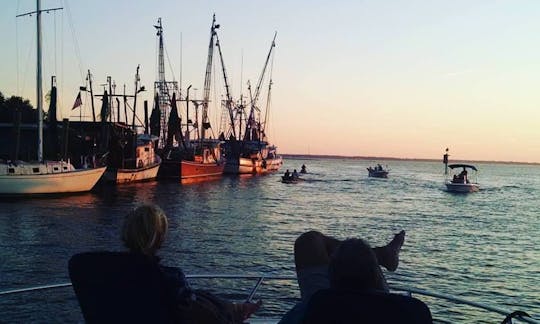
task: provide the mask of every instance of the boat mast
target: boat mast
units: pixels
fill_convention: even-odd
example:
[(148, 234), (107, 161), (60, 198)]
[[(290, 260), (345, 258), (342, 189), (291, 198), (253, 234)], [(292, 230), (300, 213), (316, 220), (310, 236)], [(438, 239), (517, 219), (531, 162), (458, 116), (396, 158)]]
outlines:
[(42, 38), (41, 29), (41, 9), (40, 0), (37, 0), (36, 17), (37, 15), (37, 69), (36, 73), (37, 93), (38, 124), (38, 147), (37, 156), (38, 162), (43, 162), (43, 121), (42, 98), (42, 43), (41, 36)]
[(171, 98), (170, 91), (174, 92), (178, 92), (178, 82), (174, 81), (166, 81), (165, 75), (164, 52), (164, 45), (163, 32), (162, 19), (158, 17), (157, 25), (154, 25), (157, 31), (158, 41), (158, 74), (157, 79), (154, 83), (154, 92), (156, 95), (158, 100), (155, 102), (160, 110), (160, 133), (159, 135), (160, 139), (158, 143), (159, 148), (163, 148), (165, 146), (168, 136), (168, 121), (171, 108)]
[(215, 24), (216, 20), (214, 13), (211, 28), (211, 35), (209, 44), (207, 62), (205, 75), (204, 88), (203, 106), (202, 110), (201, 127), (201, 135), (200, 139), (202, 140), (206, 138), (206, 129), (210, 127), (208, 116), (208, 105), (210, 93), (211, 81), (211, 76), (213, 56), (214, 42), (214, 37), (217, 35), (215, 30), (219, 28), (219, 24)]
[[(272, 41), (271, 46), (266, 59), (263, 69), (258, 81), (255, 89), (255, 93), (251, 99), (251, 105), (249, 117), (246, 126), (250, 128), (252, 127), (255, 122), (255, 115), (256, 105), (260, 92), (266, 70), (273, 50), (275, 46), (275, 40), (278, 32), (276, 32)], [(245, 140), (251, 139), (251, 129), (249, 131), (246, 129), (245, 137), (244, 135)]]
[(233, 101), (230, 92), (230, 87), (229, 85), (227, 76), (224, 62), (220, 44), (219, 39), (217, 33), (216, 34), (216, 46), (217, 46), (221, 64), (224, 81), (225, 85), (226, 93), (226, 108), (229, 115), (230, 121), (230, 127), (232, 131), (232, 135), (236, 138), (236, 133), (234, 125), (234, 116), (232, 107), (232, 103)]
[(41, 20), (41, 13), (44, 11), (49, 12), (64, 9), (62, 8), (53, 8), (49, 9), (41, 10), (41, 4), (40, 0), (36, 0), (36, 11), (18, 15), (15, 17), (20, 17), (28, 15), (36, 14), (37, 46), (37, 54), (36, 61), (37, 59), (36, 78), (37, 89), (36, 93), (37, 99), (36, 101), (38, 113), (38, 137), (37, 160), (42, 163), (43, 159), (43, 112), (42, 77), (42, 47)]
[(92, 82), (92, 76), (90, 72), (90, 70), (88, 70), (88, 74), (87, 77), (89, 84), (91, 101), (92, 115), (94, 124), (96, 121), (96, 117), (95, 113), (94, 100)]
[[(137, 95), (140, 90), (142, 91), (144, 89), (139, 89), (139, 84), (140, 80), (139, 71), (140, 65), (138, 65), (136, 69), (135, 82), (134, 104), (133, 108), (132, 127), (132, 128), (135, 132), (135, 125), (136, 111), (137, 99)], [(127, 112), (126, 114), (126, 120), (127, 118)]]

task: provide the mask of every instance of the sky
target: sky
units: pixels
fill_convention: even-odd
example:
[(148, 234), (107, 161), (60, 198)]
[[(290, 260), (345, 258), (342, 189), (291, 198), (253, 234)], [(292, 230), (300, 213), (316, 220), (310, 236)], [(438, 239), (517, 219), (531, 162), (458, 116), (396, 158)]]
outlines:
[[(140, 65), (141, 82), (149, 91), (141, 93), (143, 99), (152, 102), (154, 82), (157, 76), (157, 40), (154, 26), (158, 17), (162, 17), (167, 56), (166, 77), (180, 81), (183, 89), (192, 84), (191, 96), (202, 97), (211, 21), (214, 13), (221, 27), (218, 31), (233, 97), (248, 96), (247, 81), (254, 85), (259, 77), (273, 36), (277, 32), (271, 72), (273, 82), (268, 137), (281, 153), (438, 159), (449, 147), (451, 159), (529, 162), (540, 162), (540, 46), (540, 1), (510, 0), (437, 0), (293, 1), (277, 0), (185, 1), (163, 0), (159, 1), (97, 0), (90, 1), (42, 0), (42, 8), (64, 7), (61, 11), (43, 14), (44, 88), (49, 88), (51, 74), (57, 75), (63, 117), (75, 120), (89, 112), (89, 98), (83, 95), (84, 109), (70, 110), (80, 85), (84, 85), (86, 71), (90, 68), (94, 79), (94, 90), (100, 93), (108, 75), (112, 77), (119, 93), (125, 84), (128, 93), (132, 93), (135, 68)], [(0, 90), (5, 96), (18, 95), (35, 101), (35, 16), (15, 18), (17, 14), (35, 10), (35, 0), (3, 0), (0, 16), (0, 36), (3, 46), (0, 52)], [(212, 99), (216, 104), (224, 93), (223, 81), (216, 64)], [(142, 105), (138, 104), (138, 114), (142, 116)], [(213, 121), (219, 119), (214, 107)]]

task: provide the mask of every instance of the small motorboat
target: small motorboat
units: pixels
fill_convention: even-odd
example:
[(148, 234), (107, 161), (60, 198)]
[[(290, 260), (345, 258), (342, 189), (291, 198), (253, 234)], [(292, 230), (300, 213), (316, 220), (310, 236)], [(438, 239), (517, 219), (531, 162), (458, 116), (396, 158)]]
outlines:
[[(446, 178), (445, 183), (448, 192), (463, 193), (475, 192), (479, 190), (479, 185), (477, 182), (477, 169), (474, 165), (464, 164), (450, 164), (446, 166), (452, 170), (451, 175), (452, 173), (451, 179)], [(457, 173), (458, 172), (461, 168), (461, 172)]]
[(383, 178), (387, 178), (388, 176), (389, 171), (390, 171), (387, 166), (385, 169), (381, 164), (378, 164), (374, 167), (369, 167), (367, 168), (369, 177)]
[(290, 184), (297, 183), (301, 181), (303, 181), (305, 180), (299, 177), (295, 177), (289, 176), (290, 177), (282, 176), (281, 178), (281, 182), (284, 183)]

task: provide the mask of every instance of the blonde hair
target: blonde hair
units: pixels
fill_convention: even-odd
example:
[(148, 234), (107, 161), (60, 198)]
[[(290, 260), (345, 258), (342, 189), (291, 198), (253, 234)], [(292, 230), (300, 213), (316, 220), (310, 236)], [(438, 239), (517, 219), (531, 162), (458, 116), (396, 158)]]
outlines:
[(138, 207), (126, 215), (123, 226), (121, 238), (127, 248), (132, 252), (138, 252), (149, 256), (153, 256), (163, 243), (168, 227), (168, 223), (167, 218), (162, 209), (155, 205), (146, 204)]

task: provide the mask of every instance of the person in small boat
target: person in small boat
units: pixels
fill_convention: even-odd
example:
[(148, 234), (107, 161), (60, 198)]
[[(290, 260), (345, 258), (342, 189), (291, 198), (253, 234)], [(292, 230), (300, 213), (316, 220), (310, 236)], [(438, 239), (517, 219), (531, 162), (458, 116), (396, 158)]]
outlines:
[(261, 302), (253, 303), (234, 303), (223, 300), (206, 292), (192, 290), (184, 274), (180, 268), (164, 266), (160, 263), (160, 258), (156, 255), (165, 240), (168, 224), (167, 216), (160, 207), (153, 205), (142, 205), (127, 214), (123, 225), (121, 238), (125, 246), (131, 253), (142, 254), (158, 263), (165, 285), (165, 289), (173, 310), (175, 322), (182, 323), (242, 323), (260, 308)]
[(377, 164), (377, 171), (382, 171), (383, 169), (382, 165), (381, 164)]
[(294, 169), (292, 175), (292, 179), (295, 180), (293, 179), (298, 179), (299, 177), (299, 175), (296, 169)]
[(469, 183), (469, 181), (467, 177), (468, 174), (465, 168), (463, 168), (463, 169), (458, 175), (454, 175), (454, 177), (452, 181), (454, 183)]
[(284, 174), (283, 178), (284, 180), (288, 180), (291, 179), (291, 175), (289, 171), (289, 170), (288, 168)]
[(304, 163), (301, 167), (301, 169), (300, 173), (307, 173), (307, 170), (305, 165)]
[[(360, 239), (349, 239), (342, 241), (315, 231), (311, 231), (304, 233), (297, 238), (294, 245), (294, 255), (298, 284), (300, 289), (301, 301), (285, 314), (279, 323), (284, 324), (302, 323), (309, 300), (317, 291), (331, 287), (336, 288), (356, 283), (346, 282), (352, 278), (356, 278), (357, 282), (362, 282), (362, 289), (373, 289), (385, 292), (389, 291), (381, 266), (392, 272), (397, 269), (399, 262), (399, 254), (405, 238), (405, 231), (401, 230), (386, 246), (371, 248), (368, 243)], [(349, 254), (355, 248), (359, 256), (355, 260), (356, 265), (343, 263), (341, 256)]]

